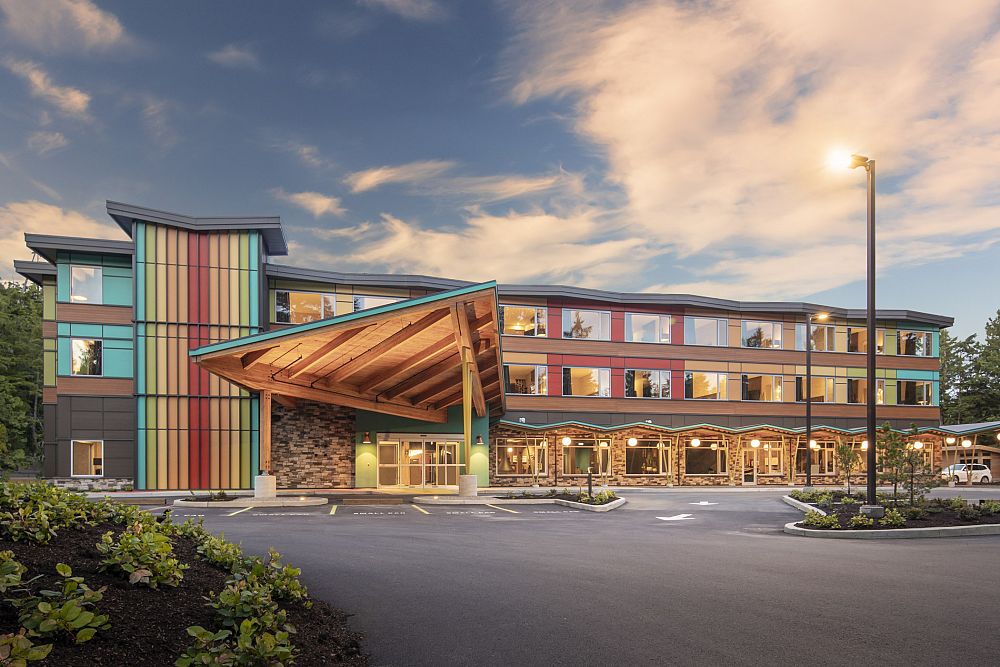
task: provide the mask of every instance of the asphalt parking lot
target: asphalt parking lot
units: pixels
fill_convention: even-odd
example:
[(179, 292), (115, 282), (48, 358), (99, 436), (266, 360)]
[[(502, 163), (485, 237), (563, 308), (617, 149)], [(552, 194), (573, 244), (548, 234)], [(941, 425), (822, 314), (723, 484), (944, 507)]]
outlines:
[(818, 540), (785, 536), (780, 527), (801, 515), (781, 502), (779, 491), (623, 491), (629, 503), (620, 510), (601, 515), (552, 505), (504, 506), (327, 505), (321, 507), (177, 510), (175, 519), (204, 515), (206, 527), (261, 553), (272, 545), (299, 567), (312, 594), (354, 614), (353, 625), (367, 634), (366, 646), (376, 665), (804, 664), (854, 664), (864, 660), (886, 665), (951, 663), (993, 665), (1000, 663), (1000, 622), (996, 604), (1000, 582), (1000, 537), (891, 541)]

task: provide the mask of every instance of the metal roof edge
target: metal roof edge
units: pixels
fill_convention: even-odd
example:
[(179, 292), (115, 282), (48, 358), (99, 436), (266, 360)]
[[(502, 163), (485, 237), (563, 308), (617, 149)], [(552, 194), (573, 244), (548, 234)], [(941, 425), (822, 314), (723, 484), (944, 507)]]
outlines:
[(366, 284), (374, 286), (405, 287), (428, 289), (456, 289), (477, 283), (468, 281), (414, 274), (381, 274), (375, 273), (341, 272), (279, 264), (267, 263), (264, 268), (266, 274), (270, 277), (298, 280), (344, 284)]
[(26, 260), (14, 260), (14, 269), (18, 274), (41, 286), (43, 276), (57, 276), (57, 270), (55, 266), (48, 262), (38, 262)]
[(60, 251), (100, 254), (129, 255), (134, 254), (134, 245), (131, 240), (101, 239), (40, 234), (32, 233), (25, 233), (24, 237), (26, 246), (49, 262), (54, 264), (56, 260), (56, 253)]

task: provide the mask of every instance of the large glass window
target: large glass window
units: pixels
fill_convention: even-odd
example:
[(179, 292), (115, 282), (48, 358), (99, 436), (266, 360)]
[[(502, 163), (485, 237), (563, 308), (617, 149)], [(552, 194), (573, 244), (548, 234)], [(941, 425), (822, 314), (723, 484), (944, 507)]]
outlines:
[(625, 370), (625, 396), (632, 398), (670, 398), (670, 370)]
[[(812, 324), (812, 350), (824, 352), (829, 351), (835, 351), (835, 325)], [(806, 350), (806, 323), (796, 324), (796, 350)]]
[(651, 440), (630, 438), (626, 441), (625, 462), (625, 475), (670, 475), (670, 449), (669, 444), (656, 440)]
[(602, 340), (610, 340), (610, 312), (590, 310), (568, 309), (563, 309), (563, 338)]
[(75, 303), (102, 304), (103, 300), (102, 279), (102, 269), (98, 267), (70, 266), (70, 301)]
[(72, 440), (71, 445), (71, 476), (76, 477), (98, 477), (103, 476), (103, 441), (95, 440)]
[(782, 375), (764, 375), (744, 374), (741, 376), (742, 394), (742, 400), (747, 401), (767, 401), (780, 402), (782, 399)]
[(902, 405), (931, 405), (933, 401), (933, 383), (930, 381), (902, 381), (897, 381), (897, 404)]
[[(857, 352), (862, 353), (867, 352), (867, 327), (848, 327), (847, 334), (848, 352)], [(876, 354), (885, 354), (885, 329), (876, 329)]]
[(563, 396), (596, 396), (605, 397), (610, 396), (610, 369), (604, 368), (563, 367)]
[[(811, 402), (834, 402), (835, 398), (834, 387), (834, 378), (828, 377), (819, 377), (813, 376), (811, 379), (811, 387), (810, 398)], [(796, 402), (805, 402), (805, 377), (800, 376), (796, 378)]]
[(496, 451), (496, 470), (498, 476), (547, 476), (547, 453), (546, 440), (533, 438), (507, 438), (497, 440)]
[(685, 317), (684, 324), (684, 345), (728, 346), (728, 320), (721, 318), (695, 317)]
[(631, 342), (670, 343), (670, 334), (671, 318), (667, 315), (656, 315), (632, 313), (625, 313), (625, 339)]
[(685, 468), (685, 475), (723, 475), (727, 473), (727, 454), (728, 450), (724, 441), (708, 441), (693, 439), (687, 443), (684, 450)]
[(897, 354), (909, 356), (931, 356), (933, 352), (933, 336), (932, 332), (899, 330), (897, 336)]
[(546, 336), (547, 308), (542, 307), (526, 306), (500, 305), (500, 325), (502, 334), (506, 335), (542, 337)]
[(761, 348), (775, 348), (780, 349), (782, 346), (782, 324), (778, 322), (752, 321), (742, 321), (742, 344), (744, 347)]
[(506, 392), (515, 394), (547, 395), (547, 367), (540, 365), (517, 365), (511, 364), (504, 367), (506, 386)]
[(279, 323), (299, 324), (336, 316), (335, 295), (326, 293), (277, 290), (275, 294), (275, 321)]
[(563, 475), (586, 475), (589, 471), (596, 475), (606, 475), (611, 473), (611, 455), (610, 440), (581, 439), (569, 438), (569, 444), (565, 444), (565, 437), (562, 449), (563, 461)]
[(685, 399), (704, 399), (727, 400), (727, 377), (726, 373), (704, 372), (686, 371), (684, 375), (685, 381)]
[[(831, 475), (835, 473), (835, 449), (836, 443), (827, 441), (823, 442), (817, 442), (817, 448), (811, 450), (811, 458), (812, 470), (811, 474), (816, 475)], [(799, 446), (796, 459), (796, 470), (798, 474), (804, 475), (806, 471), (806, 464), (807, 448), (804, 444)]]
[(72, 375), (93, 376), (102, 376), (102, 341), (89, 339), (72, 339), (71, 343), (72, 357), (71, 371)]
[(784, 447), (782, 441), (764, 441), (757, 449), (757, 462), (759, 475), (779, 475), (784, 474)]
[[(352, 304), (353, 310), (348, 312), (355, 312), (395, 303), (402, 300), (398, 297), (368, 296), (362, 295), (354, 295), (352, 298)], [(338, 314), (347, 314), (347, 312), (342, 312)]]
[[(867, 402), (867, 380), (863, 378), (849, 378), (848, 383), (847, 402), (854, 404), (863, 404)], [(884, 397), (885, 381), (882, 379), (876, 379), (876, 404), (884, 404)]]

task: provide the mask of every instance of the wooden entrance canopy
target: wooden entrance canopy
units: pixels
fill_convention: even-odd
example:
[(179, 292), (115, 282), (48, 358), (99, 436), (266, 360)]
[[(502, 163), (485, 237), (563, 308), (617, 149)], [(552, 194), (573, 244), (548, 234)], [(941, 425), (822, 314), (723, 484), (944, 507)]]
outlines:
[(270, 398), (291, 407), (299, 400), (310, 400), (437, 423), (447, 422), (447, 407), (463, 403), (463, 378), (469, 393), (467, 412), (473, 407), (480, 417), (486, 416), (488, 405), (493, 415), (504, 413), (505, 401), (502, 378), (496, 283), (489, 282), (201, 347), (189, 352), (195, 363), (230, 382), (262, 394), (262, 468), (264, 463), (265, 418), (269, 421)]

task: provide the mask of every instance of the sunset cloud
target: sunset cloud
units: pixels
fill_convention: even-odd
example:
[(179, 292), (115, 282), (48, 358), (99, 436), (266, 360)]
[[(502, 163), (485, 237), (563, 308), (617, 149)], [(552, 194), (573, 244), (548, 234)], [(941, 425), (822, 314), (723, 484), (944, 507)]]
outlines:
[(0, 11), (3, 15), (3, 31), (20, 42), (42, 52), (59, 52), (75, 50), (92, 51), (104, 51), (134, 43), (115, 15), (99, 8), (89, 0), (0, 0)]
[(77, 88), (57, 85), (46, 71), (39, 65), (31, 61), (8, 58), (3, 61), (4, 65), (8, 70), (24, 79), (27, 83), (32, 96), (39, 98), (52, 105), (63, 114), (85, 120), (90, 119), (88, 110), (91, 99), (91, 95)]

